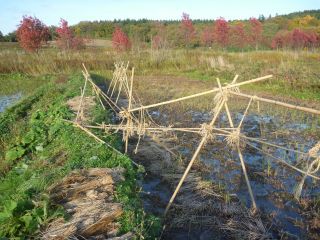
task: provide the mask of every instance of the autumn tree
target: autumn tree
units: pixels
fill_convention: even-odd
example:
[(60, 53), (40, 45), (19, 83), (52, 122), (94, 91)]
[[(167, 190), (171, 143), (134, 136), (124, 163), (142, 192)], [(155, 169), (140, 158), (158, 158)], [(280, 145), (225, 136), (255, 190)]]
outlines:
[(229, 41), (229, 26), (227, 21), (223, 18), (220, 18), (215, 21), (215, 22), (213, 34), (214, 39), (217, 44), (222, 47), (226, 47), (228, 45)]
[(261, 22), (255, 18), (250, 18), (249, 22), (250, 24), (250, 39), (249, 37), (250, 42), (256, 49), (257, 50), (260, 43), (262, 39), (262, 35), (263, 27)]
[(307, 32), (303, 31), (300, 29), (295, 29), (289, 32), (288, 31), (284, 32), (278, 32), (274, 37), (272, 41), (272, 45), (271, 45), (273, 49), (286, 48), (300, 49), (305, 48), (314, 48), (319, 46), (320, 42), (320, 36), (314, 32), (312, 31)]
[(57, 40), (56, 42), (58, 47), (64, 50), (76, 49), (80, 49), (84, 47), (85, 45), (83, 38), (75, 36), (75, 35), (72, 29), (68, 26), (68, 22), (66, 20), (62, 19), (60, 21), (60, 25), (56, 30), (57, 36)]
[(118, 51), (125, 51), (130, 49), (131, 47), (131, 43), (127, 35), (122, 31), (120, 27), (116, 27), (114, 33), (113, 31), (112, 40), (113, 48)]
[(17, 37), (21, 47), (27, 51), (32, 52), (36, 51), (40, 48), (43, 43), (46, 43), (49, 37), (49, 32), (48, 27), (43, 24), (40, 20), (35, 17), (28, 16), (24, 16), (19, 25), (17, 31)]
[(238, 48), (244, 48), (247, 44), (247, 42), (248, 38), (245, 30), (245, 26), (242, 22), (238, 22), (231, 28), (230, 35), (231, 35), (230, 37), (231, 39), (230, 40), (232, 45)]
[(292, 32), (291, 37), (291, 41), (292, 47), (296, 49), (305, 48), (312, 48), (316, 46), (318, 41), (318, 37), (319, 37), (316, 33), (312, 32), (306, 32), (299, 29), (294, 29)]
[(180, 28), (183, 39), (184, 45), (186, 46), (190, 46), (190, 45), (194, 39), (195, 35), (195, 30), (192, 21), (187, 13), (183, 13)]
[(291, 39), (290, 34), (288, 31), (281, 31), (277, 32), (275, 36), (274, 36), (272, 40), (271, 47), (273, 49), (289, 48), (290, 46)]
[(212, 46), (213, 42), (214, 42), (212, 30), (212, 27), (207, 26), (207, 28), (206, 26), (202, 32), (201, 37), (201, 41), (202, 45), (207, 47)]
[(272, 41), (271, 46), (272, 49), (276, 49), (283, 48), (285, 44), (284, 43), (284, 34), (279, 32), (273, 37)]

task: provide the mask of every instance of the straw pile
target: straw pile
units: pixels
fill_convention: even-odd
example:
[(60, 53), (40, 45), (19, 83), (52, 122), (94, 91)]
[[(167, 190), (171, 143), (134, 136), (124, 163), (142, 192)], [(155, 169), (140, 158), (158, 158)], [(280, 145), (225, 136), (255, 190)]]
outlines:
[[(103, 239), (116, 237), (118, 231), (119, 225), (116, 221), (118, 217), (122, 215), (122, 208), (121, 204), (114, 202), (114, 184), (123, 180), (124, 169), (120, 168), (109, 169), (105, 168), (94, 168), (86, 170), (78, 170), (72, 172), (59, 183), (49, 189), (51, 201), (62, 205), (67, 213), (72, 217), (67, 221), (60, 218), (51, 223), (43, 234), (42, 239), (81, 239), (89, 237), (92, 239)], [(131, 234), (127, 234), (125, 239), (130, 239)]]

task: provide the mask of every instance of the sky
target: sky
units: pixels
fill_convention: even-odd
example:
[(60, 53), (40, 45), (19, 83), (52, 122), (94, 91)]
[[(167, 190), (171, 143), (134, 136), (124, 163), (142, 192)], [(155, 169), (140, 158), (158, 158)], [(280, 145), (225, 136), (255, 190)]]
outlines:
[(121, 19), (139, 19), (144, 18), (157, 20), (172, 19), (180, 19), (183, 12), (189, 13), (192, 19), (215, 19), (219, 17), (223, 17), (228, 20), (237, 19), (247, 19), (251, 17), (257, 17), (261, 14), (266, 16), (278, 14), (284, 14), (297, 11), (316, 9), (320, 9), (320, 0), (218, 0), (151, 0), (53, 0), (0, 0), (0, 31), (4, 34), (14, 31), (24, 15), (28, 15), (37, 17), (47, 25), (58, 25), (60, 18), (66, 19), (71, 26), (81, 21), (106, 20)]

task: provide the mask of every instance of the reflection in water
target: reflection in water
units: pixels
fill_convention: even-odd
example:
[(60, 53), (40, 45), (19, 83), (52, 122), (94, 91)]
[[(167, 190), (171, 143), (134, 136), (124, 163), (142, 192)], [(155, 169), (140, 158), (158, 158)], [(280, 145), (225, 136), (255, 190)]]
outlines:
[[(282, 159), (290, 164), (303, 168), (305, 160), (302, 155), (284, 149), (276, 148), (253, 141), (249, 141), (249, 143), (243, 151), (244, 158), (246, 162), (252, 189), (254, 193), (258, 207), (266, 215), (273, 216), (273, 223), (283, 230), (300, 237), (307, 235), (306, 229), (300, 228), (297, 222), (303, 222), (306, 220), (302, 210), (297, 202), (293, 200), (293, 194), (298, 183), (300, 182), (301, 174), (285, 167), (270, 156)], [(305, 119), (303, 124), (294, 121), (290, 122), (270, 116), (253, 114), (251, 113), (246, 117), (241, 131), (248, 137), (262, 139), (268, 142), (290, 149), (306, 152), (319, 140), (313, 135), (320, 130), (319, 123), (311, 127)], [(250, 208), (250, 199), (245, 181), (242, 173), (241, 166), (236, 153), (226, 146), (224, 138), (217, 136), (215, 142), (206, 146), (202, 151), (199, 157), (200, 161), (210, 170), (209, 177), (214, 182), (223, 186), (225, 190), (231, 194), (236, 194), (243, 204)], [(185, 134), (179, 136), (179, 146), (177, 149), (184, 159), (190, 159), (199, 141), (198, 137)], [(150, 195), (154, 195), (158, 196), (159, 189), (163, 188), (159, 179), (145, 179), (142, 185), (142, 189)], [(313, 197), (318, 195), (320, 191), (320, 186), (309, 177), (303, 186), (302, 197), (306, 196)], [(197, 124), (210, 121), (212, 114), (190, 111), (190, 122)], [(162, 122), (168, 122), (168, 115), (162, 114), (158, 111), (153, 111), (151, 114), (155, 120)], [(217, 124), (221, 127), (228, 127), (228, 122), (226, 114), (221, 114)], [(153, 208), (158, 207), (154, 202), (155, 197), (149, 201), (148, 207), (155, 213)], [(242, 114), (235, 112), (234, 117), (236, 125), (242, 118)], [(314, 132), (311, 135), (304, 131)]]
[(22, 97), (22, 93), (20, 92), (12, 95), (10, 95), (0, 96), (0, 112), (2, 112), (7, 108), (16, 102)]

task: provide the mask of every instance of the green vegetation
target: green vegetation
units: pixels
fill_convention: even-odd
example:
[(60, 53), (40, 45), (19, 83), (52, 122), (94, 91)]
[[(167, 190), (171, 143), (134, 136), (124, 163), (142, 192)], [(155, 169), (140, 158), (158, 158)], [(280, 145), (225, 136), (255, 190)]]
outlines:
[[(46, 189), (74, 169), (97, 167), (115, 167), (120, 166), (126, 168), (125, 180), (116, 187), (116, 201), (120, 201), (124, 206), (124, 213), (120, 220), (122, 227), (121, 232), (133, 231), (140, 238), (154, 238), (159, 229), (159, 220), (144, 213), (138, 194), (136, 179), (139, 175), (138, 170), (134, 168), (129, 158), (123, 155), (118, 155), (104, 145), (98, 143), (83, 132), (66, 123), (62, 120), (74, 117), (66, 105), (66, 100), (78, 94), (82, 79), (81, 75), (73, 75), (63, 83), (48, 83), (37, 89), (34, 93), (0, 115), (0, 219), (0, 236), (18, 239), (28, 239), (40, 233), (39, 230), (51, 220), (60, 216), (68, 217), (62, 208), (50, 202)], [(120, 138), (116, 135), (104, 136), (99, 136), (118, 148), (121, 147)], [(97, 106), (93, 113), (97, 120), (109, 121), (109, 117), (102, 114), (102, 108)], [(50, 79), (55, 79), (51, 75)]]
[(49, 75), (35, 76), (28, 75), (20, 73), (14, 73), (10, 74), (0, 74), (0, 82), (1, 84), (0, 95), (9, 95), (14, 94), (20, 91), (23, 95), (30, 94), (35, 90), (35, 88), (52, 81), (53, 77)]

